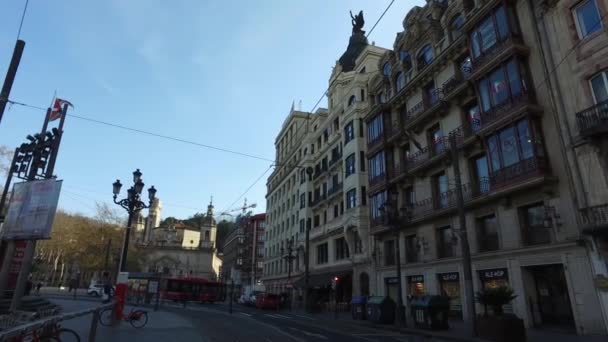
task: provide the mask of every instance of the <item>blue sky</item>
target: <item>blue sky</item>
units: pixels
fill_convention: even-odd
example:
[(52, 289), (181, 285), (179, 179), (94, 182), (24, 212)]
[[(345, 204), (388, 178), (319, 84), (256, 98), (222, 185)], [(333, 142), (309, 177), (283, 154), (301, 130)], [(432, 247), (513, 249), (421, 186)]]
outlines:
[[(50, 104), (54, 92), (75, 104), (74, 114), (272, 159), (274, 155), (274, 139), (293, 101), (302, 101), (302, 110), (310, 110), (326, 88), (332, 67), (345, 49), (351, 32), (349, 11), (364, 11), (366, 22), (365, 29), (369, 30), (391, 0), (288, 0), (165, 1), (157, 0), (55, 1), (31, 0), (20, 37), (27, 43), (11, 96), (13, 100), (44, 107)], [(185, 217), (205, 209), (212, 194), (217, 211), (226, 209), (270, 166), (270, 162), (226, 153), (122, 130), (68, 117), (56, 171), (65, 184), (59, 206), (70, 211), (93, 214), (96, 202), (111, 202), (111, 184), (117, 177), (127, 184), (134, 169), (141, 168), (146, 186), (155, 185), (164, 204), (163, 216)], [(39, 131), (45, 112), (13, 105), (0, 123), (0, 144), (14, 147), (21, 143), (26, 135)], [(0, 17), (0, 74), (3, 79), (12, 53), (25, 0), (4, 1)], [(424, 4), (424, 0), (397, 0), (369, 38), (379, 46), (391, 47), (397, 32), (402, 31), (402, 20), (412, 6)], [(266, 176), (244, 196), (258, 204), (257, 213), (265, 209)]]

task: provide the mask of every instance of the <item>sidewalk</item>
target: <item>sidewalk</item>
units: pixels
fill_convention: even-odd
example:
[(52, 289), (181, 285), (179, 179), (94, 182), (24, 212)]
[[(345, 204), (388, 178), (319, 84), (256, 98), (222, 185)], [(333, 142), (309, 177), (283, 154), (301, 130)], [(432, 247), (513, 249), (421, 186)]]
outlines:
[[(107, 327), (98, 325), (96, 341), (129, 342), (137, 341), (164, 342), (203, 341), (200, 335), (190, 322), (179, 316), (169, 312), (148, 310), (149, 319), (148, 324), (143, 328), (139, 329), (133, 328), (128, 322), (123, 322), (119, 325), (114, 327)], [(86, 341), (88, 337), (92, 316), (89, 315), (62, 322), (62, 326), (75, 330), (80, 336), (82, 341)], [(78, 311), (97, 306), (100, 304), (89, 301), (76, 301), (68, 299), (51, 299), (51, 301), (63, 307), (63, 313)], [(124, 309), (128, 312), (132, 307), (128, 306)]]
[[(450, 329), (436, 331), (414, 328), (410, 321), (407, 328), (399, 328), (394, 325), (390, 325), (376, 324), (366, 320), (353, 320), (350, 312), (339, 312), (336, 319), (335, 312), (326, 312), (310, 314), (301, 309), (295, 309), (292, 311), (286, 308), (285, 312), (291, 312), (295, 314), (306, 315), (317, 318), (322, 322), (342, 327), (347, 329), (350, 326), (365, 326), (381, 330), (426, 336), (455, 341), (485, 341), (480, 339), (472, 339), (468, 337), (468, 327), (463, 321), (455, 320), (449, 320)], [(608, 340), (607, 335), (596, 335), (580, 336), (573, 334), (562, 333), (537, 329), (527, 329), (527, 342), (604, 342)]]

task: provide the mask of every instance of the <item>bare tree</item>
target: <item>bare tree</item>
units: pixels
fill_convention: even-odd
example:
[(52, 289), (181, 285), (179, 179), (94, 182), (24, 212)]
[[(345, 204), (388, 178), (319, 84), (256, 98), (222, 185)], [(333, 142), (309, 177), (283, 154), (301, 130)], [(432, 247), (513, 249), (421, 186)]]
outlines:
[[(9, 147), (4, 145), (0, 145), (0, 179), (4, 179), (8, 174), (8, 170), (10, 166), (11, 161), (14, 151), (9, 148)], [(0, 187), (2, 187), (1, 184)]]

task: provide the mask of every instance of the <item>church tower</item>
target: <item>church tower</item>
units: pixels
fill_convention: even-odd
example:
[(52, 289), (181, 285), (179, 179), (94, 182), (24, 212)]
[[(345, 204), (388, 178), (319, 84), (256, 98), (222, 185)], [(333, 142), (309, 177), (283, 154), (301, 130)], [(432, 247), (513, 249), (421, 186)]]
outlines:
[(153, 229), (160, 225), (161, 218), (162, 204), (159, 198), (157, 196), (154, 200), (149, 210), (147, 220), (146, 218), (145, 226), (143, 234), (143, 243), (147, 243), (151, 240), (152, 234)]
[(207, 208), (207, 212), (203, 220), (200, 228), (201, 234), (201, 247), (208, 246), (214, 248), (216, 247), (216, 235), (217, 227), (213, 211), (214, 207), (211, 200)]

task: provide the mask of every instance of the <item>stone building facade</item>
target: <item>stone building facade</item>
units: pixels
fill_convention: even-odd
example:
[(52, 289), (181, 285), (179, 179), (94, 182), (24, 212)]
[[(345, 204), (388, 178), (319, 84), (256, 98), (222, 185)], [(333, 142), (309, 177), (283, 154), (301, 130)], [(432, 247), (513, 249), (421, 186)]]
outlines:
[(263, 272), (264, 250), (265, 224), (265, 214), (261, 214), (240, 216), (236, 219), (237, 224), (236, 228), (226, 237), (223, 248), (223, 262), (222, 266), (223, 272), (222, 276), (225, 282), (233, 280), (235, 284), (243, 286), (252, 285), (256, 285), (261, 278)]
[(217, 227), (213, 211), (214, 207), (210, 202), (206, 214), (202, 217), (197, 227), (188, 226), (179, 222), (164, 226), (159, 226), (162, 206), (159, 201), (155, 201), (154, 205), (151, 207), (143, 229), (139, 229), (140, 233), (137, 242), (138, 248), (143, 252), (144, 258), (142, 269), (148, 272), (157, 272), (167, 277), (197, 277), (212, 280), (218, 280), (220, 275), (221, 261), (217, 254), (216, 241), (216, 233)]
[[(591, 2), (605, 12), (605, 1), (492, 1), (455, 0), (451, 1), (428, 1), (426, 6), (413, 8), (404, 19), (404, 31), (398, 34), (393, 47), (378, 64), (381, 72), (372, 82), (371, 89), (376, 104), (367, 116), (371, 231), (374, 236), (373, 253), (376, 259), (375, 281), (379, 293), (396, 297), (395, 260), (400, 257), (402, 268), (403, 297), (427, 294), (448, 294), (451, 298), (451, 310), (454, 315), (469, 317), (463, 306), (465, 298), (460, 240), (468, 236), (472, 257), (474, 290), (503, 285), (510, 286), (518, 297), (505, 309), (524, 319), (527, 327), (570, 329), (580, 334), (606, 333), (604, 294), (596, 288), (593, 278), (600, 263), (589, 259), (588, 239), (584, 238), (579, 212), (581, 191), (593, 199), (589, 206), (606, 203), (606, 185), (593, 139), (576, 143), (575, 112), (594, 104), (588, 80), (601, 73), (601, 63), (605, 63), (605, 29), (575, 49), (577, 57), (569, 61), (570, 65), (557, 69), (550, 65), (578, 44), (576, 19), (578, 6)], [(579, 182), (584, 178), (578, 168), (582, 157), (600, 178), (594, 178), (593, 189), (585, 191)], [(460, 174), (466, 214), (466, 235), (460, 226), (457, 214), (457, 170)], [(554, 95), (559, 83), (568, 96)], [(570, 102), (568, 109), (560, 108), (560, 101)], [(401, 255), (395, 255), (396, 242), (400, 247)], [(395, 226), (400, 233), (395, 241)]]

